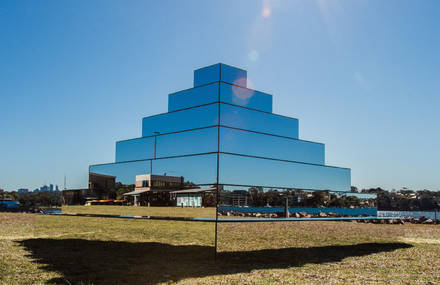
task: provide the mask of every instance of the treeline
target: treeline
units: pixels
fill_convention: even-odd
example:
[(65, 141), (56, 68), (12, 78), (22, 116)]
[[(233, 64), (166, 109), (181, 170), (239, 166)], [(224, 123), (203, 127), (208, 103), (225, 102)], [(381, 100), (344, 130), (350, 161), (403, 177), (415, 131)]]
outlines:
[(377, 204), (378, 210), (387, 211), (427, 211), (440, 210), (440, 191), (418, 190), (403, 189), (396, 191), (388, 191), (381, 188), (372, 188), (370, 189), (364, 189), (359, 192), (364, 193), (373, 193), (377, 194)]
[[(284, 206), (286, 195), (289, 200), (289, 206), (296, 207), (354, 207), (358, 208), (375, 207), (383, 211), (427, 211), (440, 210), (440, 191), (418, 190), (403, 189), (396, 191), (388, 191), (381, 188), (375, 188), (358, 190), (355, 186), (351, 188), (352, 193), (377, 194), (377, 199), (361, 199), (355, 196), (343, 195), (337, 195), (329, 191), (324, 191), (306, 192), (298, 190), (279, 191), (275, 190), (263, 191), (263, 188), (257, 187), (250, 187), (247, 192), (247, 204), (250, 206), (261, 207), (269, 205), (274, 207), (277, 206)], [(62, 191), (44, 192), (33, 192), (21, 194), (15, 191), (9, 192), (0, 189), (0, 199), (8, 198), (19, 202), (23, 206), (31, 207), (38, 206), (61, 206)], [(134, 185), (124, 185), (117, 183), (115, 188), (109, 191), (109, 199), (124, 199), (123, 194), (134, 190)], [(220, 192), (220, 198), (225, 204), (225, 197), (231, 196), (232, 192), (224, 190)], [(215, 198), (211, 197), (214, 203)]]
[(15, 191), (11, 192), (7, 192), (0, 189), (0, 199), (11, 199), (20, 202), (21, 206), (28, 207), (48, 207), (61, 206), (61, 199), (62, 191), (31, 192), (27, 193), (19, 193)]
[(288, 202), (290, 207), (308, 207), (312, 208), (321, 207), (325, 207), (350, 208), (348, 207), (365, 208), (376, 207), (376, 199), (363, 199), (353, 196), (345, 196), (337, 195), (329, 191), (322, 191), (306, 192), (298, 190), (294, 190), (280, 191), (276, 190), (262, 191), (262, 189), (258, 187), (253, 187), (248, 190), (249, 195), (248, 198), (248, 205), (258, 207), (269, 205), (273, 207), (284, 206), (285, 204), (286, 197), (288, 197)]
[(252, 187), (247, 190), (230, 191), (226, 190), (220, 190), (220, 205), (236, 205), (254, 207), (263, 207), (267, 206), (274, 207), (285, 207), (287, 197), (288, 207), (295, 207), (314, 208), (318, 207), (337, 208), (376, 208), (376, 199), (361, 199), (347, 192), (348, 195), (338, 195), (330, 191), (313, 191), (315, 192), (289, 189), (291, 190), (281, 190), (273, 189), (264, 191), (263, 187)]
[(124, 194), (135, 190), (135, 185), (125, 185), (119, 182), (118, 181), (115, 185), (115, 187), (111, 189), (109, 189), (108, 194), (109, 199), (122, 200), (124, 199)]

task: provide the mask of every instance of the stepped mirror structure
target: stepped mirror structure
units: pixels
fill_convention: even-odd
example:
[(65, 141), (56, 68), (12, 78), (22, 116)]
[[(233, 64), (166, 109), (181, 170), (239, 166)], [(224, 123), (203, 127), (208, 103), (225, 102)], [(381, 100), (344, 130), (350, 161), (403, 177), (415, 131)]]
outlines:
[[(351, 174), (349, 168), (325, 165), (325, 144), (299, 139), (299, 124), (298, 119), (272, 113), (272, 95), (247, 88), (247, 71), (224, 64), (215, 64), (194, 71), (194, 87), (168, 95), (168, 112), (142, 118), (142, 137), (116, 142), (115, 162), (89, 166), (89, 187), (98, 191), (107, 187), (125, 187), (129, 190), (124, 195), (131, 205), (139, 206), (162, 207), (158, 214), (169, 217), (188, 217), (219, 221), (254, 219), (276, 219), (289, 217), (289, 213), (309, 211), (330, 212), (343, 207), (348, 215), (376, 215), (375, 196), (351, 192)], [(349, 202), (355, 200), (363, 207), (353, 207)]]

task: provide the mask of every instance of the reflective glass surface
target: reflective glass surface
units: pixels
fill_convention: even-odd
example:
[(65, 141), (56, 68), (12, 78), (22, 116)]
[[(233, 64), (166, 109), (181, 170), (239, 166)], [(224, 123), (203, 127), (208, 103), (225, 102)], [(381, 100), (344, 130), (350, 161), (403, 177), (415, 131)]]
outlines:
[(242, 106), (267, 112), (272, 112), (272, 96), (261, 92), (250, 89), (245, 88), (235, 85), (224, 83), (220, 83), (220, 101), (223, 102)]
[(89, 168), (89, 172), (99, 174), (113, 176), (117, 177), (115, 182), (118, 182), (127, 185), (134, 185), (136, 180), (136, 175), (150, 173), (150, 160), (145, 160), (143, 161), (128, 162), (118, 163), (113, 163), (97, 165), (91, 165)]
[[(110, 190), (112, 196), (122, 195), (127, 205), (164, 207), (152, 212), (164, 216), (207, 217), (214, 218), (218, 201), (222, 217), (229, 216), (226, 212), (237, 212), (242, 217), (274, 215), (280, 217), (285, 206), (292, 214), (298, 211), (324, 213), (358, 205), (366, 215), (375, 209), (375, 196), (350, 192), (350, 169), (325, 166), (325, 144), (299, 140), (299, 124), (298, 119), (272, 114), (272, 95), (245, 88), (248, 74), (245, 70), (222, 64), (216, 64), (194, 71), (194, 88), (169, 94), (168, 113), (142, 118), (142, 138), (116, 142), (116, 163), (90, 166), (89, 184), (94, 194), (105, 198)], [(350, 215), (362, 213), (357, 210), (351, 210)], [(217, 201), (217, 184), (221, 185)]]
[(152, 171), (150, 171), (150, 160), (103, 164), (90, 166), (89, 171), (93, 173), (107, 175), (116, 177), (116, 181), (126, 185), (135, 184), (136, 179), (136, 175), (147, 174), (163, 175), (184, 177), (184, 181), (196, 185), (202, 184), (207, 185), (216, 183), (217, 165), (217, 154), (208, 154), (204, 155), (199, 155), (170, 158), (152, 160)]
[(290, 213), (306, 212), (310, 214), (327, 213), (338, 213), (342, 215), (376, 215), (376, 195), (364, 196), (359, 193), (353, 193), (329, 191), (316, 191), (293, 189), (265, 187), (261, 186), (246, 187), (231, 185), (221, 185), (219, 188), (219, 211), (236, 211), (242, 213), (282, 213), (286, 204)]
[(152, 172), (157, 175), (180, 176), (184, 177), (185, 183), (197, 185), (212, 185), (216, 183), (217, 168), (217, 154), (209, 154), (205, 155), (199, 155), (153, 160), (153, 167)]
[(128, 161), (133, 160), (150, 159), (154, 157), (154, 137), (147, 137), (145, 138), (139, 138), (130, 140), (120, 141), (116, 143), (116, 162)]
[(298, 120), (296, 119), (253, 110), (246, 109), (241, 107), (225, 104), (221, 104), (220, 109), (220, 119), (221, 125), (244, 129), (282, 136), (285, 136), (293, 138), (298, 138)]
[(274, 160), (255, 158), (235, 155), (221, 154), (219, 164), (220, 165), (219, 172), (220, 173), (219, 180), (220, 184), (246, 185), (253, 186), (265, 186), (300, 189), (322, 190), (345, 191), (350, 191), (350, 169), (339, 168), (299, 163), (278, 161)]
[(142, 136), (150, 136), (155, 135), (155, 132), (164, 133), (174, 132), (179, 131), (216, 125), (218, 124), (218, 103), (209, 105), (182, 110), (143, 118), (142, 125)]
[(271, 158), (318, 164), (324, 164), (324, 152), (325, 146), (321, 144), (298, 140), (268, 135), (222, 127), (220, 129), (220, 151)]
[(214, 82), (220, 81), (220, 64), (216, 64), (209, 66), (198, 69), (194, 71), (194, 87)]
[(247, 81), (247, 71), (242, 69), (219, 63), (217, 64), (198, 69), (194, 71), (194, 87), (214, 82), (221, 81), (227, 82), (233, 84), (240, 86), (246, 87)]
[(247, 71), (245, 70), (230, 66), (225, 64), (221, 64), (221, 81), (227, 82), (236, 85), (244, 87), (246, 87), (247, 83)]
[(192, 107), (219, 101), (219, 83), (213, 83), (208, 85), (207, 85), (189, 89), (170, 94), (168, 98), (168, 110), (169, 112), (190, 107)]
[(218, 133), (218, 127), (212, 127), (208, 128), (170, 134), (157, 136), (156, 149), (156, 158), (164, 157), (193, 154), (212, 152), (216, 152), (218, 143), (217, 139)]
[(218, 131), (216, 126), (207, 128), (168, 134), (134, 139), (122, 141), (116, 143), (116, 162), (121, 162), (125, 161), (149, 159), (173, 156), (195, 154), (213, 152), (217, 152), (217, 139)]
[[(136, 213), (143, 212), (149, 216), (182, 217), (215, 218), (216, 206), (216, 188), (212, 186), (216, 183), (217, 165), (217, 154), (168, 158), (97, 165), (90, 166), (90, 174), (89, 178), (91, 193), (98, 196), (105, 194), (99, 198), (106, 200), (107, 195), (119, 195), (123, 195), (126, 205), (147, 206), (144, 211), (140, 209)], [(130, 212), (126, 207), (121, 210)]]

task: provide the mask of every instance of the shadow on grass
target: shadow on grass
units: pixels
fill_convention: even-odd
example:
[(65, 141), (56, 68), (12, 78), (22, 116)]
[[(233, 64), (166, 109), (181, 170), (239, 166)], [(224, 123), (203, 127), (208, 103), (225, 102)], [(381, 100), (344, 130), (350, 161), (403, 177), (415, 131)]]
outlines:
[(410, 248), (411, 245), (403, 243), (368, 243), (340, 246), (330, 246), (303, 248), (294, 248), (272, 249), (237, 252), (223, 252), (218, 254), (217, 263), (213, 259), (214, 248), (209, 246), (183, 245), (176, 246), (162, 243), (144, 242), (122, 242), (76, 239), (29, 239), (16, 242), (30, 252), (30, 257), (42, 265), (43, 270), (59, 272), (63, 277), (48, 281), (52, 283), (110, 284), (119, 283), (140, 284), (175, 281), (193, 277), (201, 277), (225, 274), (245, 273), (255, 269), (277, 269), (302, 266), (308, 263), (315, 263), (338, 262), (345, 258), (355, 256), (362, 256), (382, 252), (388, 252), (404, 248)]

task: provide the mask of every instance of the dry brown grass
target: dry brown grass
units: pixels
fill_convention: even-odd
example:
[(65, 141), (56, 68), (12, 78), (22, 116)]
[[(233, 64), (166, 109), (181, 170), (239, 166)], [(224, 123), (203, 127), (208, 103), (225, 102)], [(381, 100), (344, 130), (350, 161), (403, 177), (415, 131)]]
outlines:
[(177, 282), (187, 284), (270, 284), (274, 283), (289, 284), (295, 283), (318, 284), (369, 284), (438, 284), (440, 279), (440, 225), (386, 225), (349, 222), (305, 222), (225, 223), (219, 224), (219, 253), (217, 262), (213, 262), (214, 223), (142, 220), (126, 220), (99, 218), (54, 216), (38, 216), (26, 214), (0, 214), (0, 284), (70, 283), (75, 284), (140, 284)]
[(177, 217), (192, 217), (211, 218), (215, 218), (216, 212), (215, 207), (205, 208), (191, 208), (169, 207), (144, 207), (122, 206), (103, 206), (96, 205), (92, 206), (62, 206), (62, 213), (101, 214), (131, 215), (144, 216), (154, 216)]

